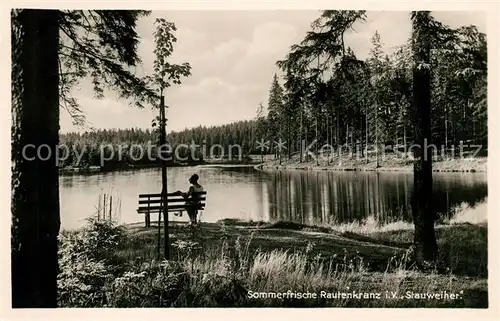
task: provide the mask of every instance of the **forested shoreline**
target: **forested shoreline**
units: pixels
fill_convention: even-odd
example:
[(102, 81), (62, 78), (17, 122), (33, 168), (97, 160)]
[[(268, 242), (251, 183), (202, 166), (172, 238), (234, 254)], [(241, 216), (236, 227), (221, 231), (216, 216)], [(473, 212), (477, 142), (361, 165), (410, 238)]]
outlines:
[[(365, 11), (325, 12), (313, 24), (302, 42), (293, 46), (285, 59), (276, 63), (285, 76), (283, 87), (275, 74), (270, 91), (268, 105), (268, 116), (259, 118), (261, 133), (269, 137), (279, 137), (288, 142), (285, 153), (290, 159), (293, 152), (301, 152), (300, 162), (304, 162), (303, 148), (299, 142), (314, 140), (332, 145), (338, 150), (344, 145), (352, 153), (363, 155), (369, 150), (379, 151), (391, 146), (392, 150), (403, 151), (416, 142), (415, 137), (418, 126), (414, 121), (415, 105), (413, 70), (415, 64), (412, 49), (412, 37), (389, 54), (383, 51), (383, 36), (375, 31), (372, 38), (372, 46), (369, 57), (364, 60), (358, 58), (353, 50), (345, 45), (345, 35), (353, 31), (355, 22), (366, 20)], [(454, 29), (433, 19), (429, 27), (430, 65), (418, 67), (430, 69), (431, 115), (431, 138), (429, 143), (437, 146), (438, 154), (444, 158), (463, 157), (455, 152), (461, 145), (465, 152), (482, 146), (478, 155), (487, 156), (487, 54), (486, 35), (473, 26), (466, 26)]]
[[(61, 157), (60, 168), (67, 168), (77, 167), (81, 168), (98, 167), (114, 169), (133, 167), (141, 167), (160, 166), (158, 133), (154, 130), (135, 128), (128, 129), (103, 129), (81, 133), (75, 132), (60, 134), (60, 143), (67, 150), (60, 153), (70, 152), (68, 157)], [(177, 132), (172, 132), (167, 135), (167, 143), (174, 152), (167, 155), (172, 159), (167, 163), (172, 166), (200, 164), (212, 161), (245, 163), (250, 161), (249, 155), (257, 152), (251, 142), (256, 121), (241, 121), (226, 125), (209, 127), (201, 126)], [(229, 150), (232, 146), (241, 146), (241, 150), (232, 148), (232, 158), (228, 159)], [(193, 143), (197, 145), (193, 148)]]

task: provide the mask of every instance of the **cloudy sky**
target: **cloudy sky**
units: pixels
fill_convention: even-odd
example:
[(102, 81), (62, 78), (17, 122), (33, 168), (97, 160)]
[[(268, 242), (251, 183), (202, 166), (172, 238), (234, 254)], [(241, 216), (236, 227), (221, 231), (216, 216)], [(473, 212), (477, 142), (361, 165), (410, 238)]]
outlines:
[[(162, 17), (174, 23), (178, 29), (176, 34), (178, 41), (171, 61), (176, 63), (189, 62), (192, 68), (192, 75), (184, 80), (182, 85), (171, 87), (166, 94), (166, 102), (170, 107), (167, 112), (169, 130), (179, 130), (200, 125), (215, 125), (253, 118), (260, 102), (267, 106), (268, 93), (273, 75), (277, 71), (275, 61), (285, 58), (290, 46), (301, 41), (312, 23), (320, 15), (319, 11), (154, 11), (150, 16), (139, 21), (138, 31), (143, 40), (138, 51), (143, 60), (143, 66), (139, 68), (139, 73), (152, 73), (154, 43), (153, 38), (154, 22), (157, 17)], [(151, 121), (157, 113), (150, 109), (136, 109), (119, 100), (112, 94), (101, 100), (93, 99), (92, 87), (84, 81), (74, 94), (79, 100), (89, 122), (94, 128), (127, 128), (131, 127), (150, 128)], [(377, 29), (387, 52), (407, 39), (411, 30), (408, 12), (367, 12), (367, 22), (355, 25), (356, 31), (346, 36), (348, 44), (361, 59), (367, 57), (371, 45), (370, 39)], [(482, 12), (445, 12), (441, 11), (432, 13), (440, 21), (453, 27), (472, 24), (477, 26), (480, 31), (486, 32), (486, 14)], [(61, 110), (61, 132), (82, 131), (73, 125), (67, 111)]]

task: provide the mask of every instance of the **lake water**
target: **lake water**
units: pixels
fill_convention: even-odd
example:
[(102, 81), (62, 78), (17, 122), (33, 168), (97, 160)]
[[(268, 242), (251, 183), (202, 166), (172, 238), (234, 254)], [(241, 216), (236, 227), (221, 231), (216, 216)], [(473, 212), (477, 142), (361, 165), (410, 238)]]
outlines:
[[(201, 221), (212, 222), (225, 218), (233, 218), (258, 221), (275, 221), (284, 220), (316, 225), (345, 223), (359, 221), (371, 216), (381, 224), (402, 220), (411, 222), (411, 211), (410, 200), (413, 182), (413, 173), (381, 172), (275, 171), (259, 171), (249, 167), (215, 167), (199, 166), (168, 168), (168, 191), (187, 190), (189, 186), (188, 178), (196, 172), (200, 177), (200, 182), (207, 191), (207, 205), (201, 216)], [(142, 215), (137, 214), (138, 194), (145, 193), (159, 193), (161, 189), (161, 169), (143, 169), (142, 170), (101, 173), (86, 175), (66, 175), (60, 177), (61, 222), (63, 229), (72, 229), (81, 227), (89, 216), (96, 215), (100, 194), (106, 193), (113, 196), (113, 209), (122, 223), (140, 222), (144, 220)], [(487, 195), (487, 173), (434, 173), (434, 201), (442, 217), (453, 215), (451, 209), (464, 202), (472, 206), (482, 201)], [(181, 218), (176, 217), (171, 213), (170, 220), (187, 220), (186, 214)], [(152, 215), (152, 220), (156, 220), (158, 215)]]

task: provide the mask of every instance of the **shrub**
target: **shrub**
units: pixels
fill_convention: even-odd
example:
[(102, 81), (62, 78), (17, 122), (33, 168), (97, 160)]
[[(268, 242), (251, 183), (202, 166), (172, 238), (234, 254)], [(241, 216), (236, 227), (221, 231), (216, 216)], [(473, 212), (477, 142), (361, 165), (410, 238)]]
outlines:
[(59, 241), (59, 265), (60, 271), (58, 276), (59, 300), (59, 304), (63, 306), (74, 307), (85, 307), (102, 306), (106, 304), (106, 299), (104, 291), (105, 286), (119, 272), (119, 266), (116, 261), (114, 253), (119, 243), (124, 237), (124, 232), (122, 228), (111, 222), (98, 221), (94, 219), (90, 219), (87, 225), (83, 229), (76, 232), (65, 232), (61, 233)]

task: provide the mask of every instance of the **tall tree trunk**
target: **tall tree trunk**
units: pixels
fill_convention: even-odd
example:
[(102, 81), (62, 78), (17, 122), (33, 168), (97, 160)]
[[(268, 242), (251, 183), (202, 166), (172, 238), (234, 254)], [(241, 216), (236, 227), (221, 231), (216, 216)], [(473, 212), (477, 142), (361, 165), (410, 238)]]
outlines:
[(453, 140), (452, 151), (452, 158), (455, 158), (455, 150), (458, 142), (457, 133), (457, 121), (456, 112), (453, 112), (452, 115), (452, 121), (451, 119), (453, 130), (452, 129), (453, 135)]
[(304, 162), (303, 161), (303, 149), (302, 144), (303, 120), (303, 113), (302, 106), (300, 106), (300, 123), (299, 136), (299, 140), (300, 158), (300, 163)]
[(345, 145), (348, 146), (349, 144), (349, 125), (347, 122), (346, 127), (346, 132), (345, 141)]
[(327, 164), (329, 164), (330, 157), (331, 153), (330, 139), (329, 132), (330, 132), (329, 117), (326, 117), (326, 142), (328, 149)]
[(475, 121), (476, 120), (472, 119), (472, 144), (476, 144), (476, 126)]
[(380, 165), (379, 164), (379, 152), (378, 154), (379, 147), (378, 134), (379, 130), (378, 123), (378, 105), (376, 102), (375, 107), (375, 144), (376, 162), (376, 167), (377, 169)]
[(316, 165), (319, 166), (318, 148), (319, 144), (318, 137), (318, 120), (319, 116), (320, 115), (316, 114), (315, 129), (316, 142), (315, 146), (316, 146), (315, 152), (316, 156)]
[(336, 129), (336, 142), (338, 150), (338, 154), (339, 158), (341, 157), (342, 153), (340, 138), (340, 116), (339, 111), (337, 106), (336, 119), (337, 124)]
[(407, 156), (407, 136), (406, 127), (406, 123), (407, 122), (403, 121), (403, 136), (404, 152), (404, 156), (405, 160)]
[[(14, 10), (12, 14), (12, 113), (13, 117), (12, 130), (12, 199), (11, 252), (12, 304), (13, 308), (57, 307), (58, 237), (60, 227), (58, 167), (56, 163), (56, 154), (59, 141), (59, 73), (58, 56), (59, 34), (59, 10)], [(43, 145), (48, 146), (40, 148), (41, 157), (36, 156), (36, 150)], [(50, 157), (45, 159), (50, 148)], [(25, 153), (23, 157), (23, 150), (26, 146)]]
[(365, 163), (368, 163), (368, 145), (369, 131), (368, 112), (368, 105), (365, 105)]
[(466, 134), (466, 108), (468, 104), (468, 99), (465, 99), (465, 103), (462, 105), (461, 120), (461, 141), (467, 142), (468, 138)]
[(428, 147), (431, 143), (431, 106), (430, 73), (430, 56), (429, 31), (430, 13), (426, 11), (412, 12), (413, 34), (413, 49), (415, 60), (415, 66), (413, 70), (413, 102), (415, 114), (414, 120), (416, 128), (415, 139), (416, 146), (415, 150), (414, 173), (414, 185), (412, 209), (415, 228), (414, 241), (416, 248), (415, 254), (418, 262), (433, 261), (437, 253), (437, 245), (434, 226), (435, 216), (435, 210), (432, 201), (432, 157), (430, 153), (433, 149)]
[(359, 141), (360, 145), (361, 157), (364, 157), (364, 153), (363, 135), (363, 125), (364, 127), (363, 120), (363, 115), (360, 107), (358, 120), (359, 132)]
[(448, 145), (448, 111), (447, 113), (448, 109), (446, 107), (446, 103), (445, 106), (445, 113), (444, 118), (445, 118), (444, 122), (445, 132), (445, 152), (443, 156), (444, 157), (446, 157), (448, 153), (448, 149), (447, 151)]
[(290, 120), (287, 125), (287, 142), (288, 160), (292, 159), (291, 158), (292, 153), (291, 146), (291, 142), (290, 127), (292, 122)]
[[(163, 228), (164, 232), (164, 258), (169, 261), (170, 257), (170, 250), (169, 229), (168, 200), (167, 196), (168, 192), (167, 175), (168, 174), (167, 165), (166, 155), (163, 155), (161, 162), (161, 170), (162, 192), (162, 205), (163, 203), (162, 209), (164, 220), (164, 224)], [(159, 108), (160, 116), (160, 146), (165, 146), (167, 141), (166, 138), (167, 123), (166, 114), (165, 97), (163, 94), (163, 88), (160, 92), (160, 104)]]
[[(347, 121), (346, 130), (345, 142), (346, 150), (349, 146), (349, 133), (350, 135), (349, 128), (349, 124)], [(350, 155), (352, 156), (352, 150)]]
[[(333, 147), (334, 131), (334, 121), (333, 123), (334, 118), (332, 114), (331, 125), (331, 130), (330, 128), (331, 136), (330, 134), (331, 140), (331, 144)], [(333, 158), (334, 151), (332, 150), (331, 156), (333, 156), (330, 158)], [(329, 158), (329, 164), (331, 160)]]
[[(308, 143), (308, 132), (309, 128), (307, 123), (304, 130), (304, 141), (305, 139), (304, 148), (308, 148), (307, 147)], [(308, 162), (309, 158), (309, 154), (304, 152), (306, 151), (303, 148), (303, 151), (302, 151), (305, 155), (304, 154), (305, 162)]]
[[(279, 158), (279, 165), (282, 165), (282, 148), (280, 144), (280, 147), (278, 148), (276, 148), (277, 155)], [(282, 142), (282, 126), (280, 122), (279, 137), (279, 143), (281, 144)]]
[(351, 134), (350, 138), (351, 152), (351, 158), (353, 155), (357, 155), (357, 152), (354, 144), (355, 138), (354, 140), (355, 132), (355, 126), (354, 121), (355, 115), (351, 116)]
[(394, 126), (395, 130), (395, 139), (392, 145), (393, 150), (395, 154), (395, 156), (397, 156), (398, 146), (398, 134), (397, 127), (396, 125)]
[(332, 149), (331, 153), (331, 157), (329, 159), (328, 163), (330, 163), (330, 162), (333, 157), (334, 152), (333, 149), (334, 130), (334, 119), (333, 114), (331, 118), (330, 134)]

